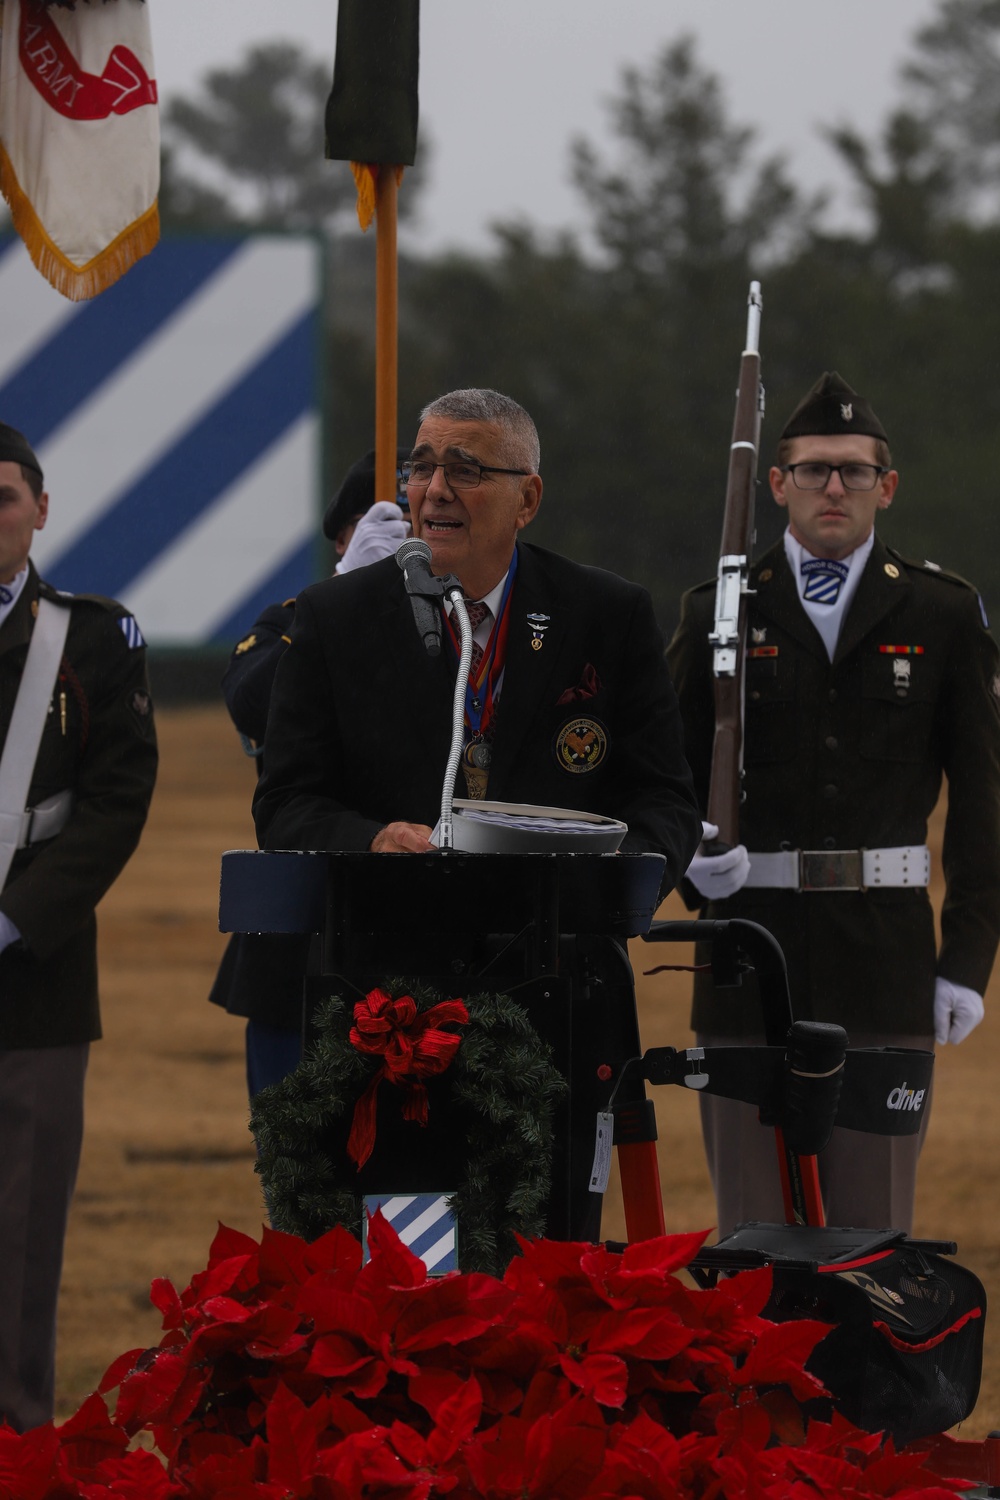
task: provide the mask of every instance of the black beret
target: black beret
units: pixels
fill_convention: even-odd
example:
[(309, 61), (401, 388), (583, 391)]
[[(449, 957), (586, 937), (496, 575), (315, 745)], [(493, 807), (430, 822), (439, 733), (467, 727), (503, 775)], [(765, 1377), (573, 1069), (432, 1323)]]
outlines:
[[(375, 501), (375, 453), (373, 449), (353, 464), (344, 477), (338, 490), (326, 509), (323, 524), (324, 535), (332, 540), (357, 517), (367, 511)], [(409, 449), (397, 449), (397, 465), (409, 460)], [(384, 498), (396, 499), (395, 494)]]
[(866, 399), (856, 393), (838, 373), (825, 372), (796, 407), (780, 434), (780, 440), (803, 436), (846, 434), (870, 436), (888, 442), (887, 433)]
[(39, 461), (24, 435), (13, 427), (0, 422), (0, 461), (16, 463), (34, 469), (42, 478), (42, 471)]

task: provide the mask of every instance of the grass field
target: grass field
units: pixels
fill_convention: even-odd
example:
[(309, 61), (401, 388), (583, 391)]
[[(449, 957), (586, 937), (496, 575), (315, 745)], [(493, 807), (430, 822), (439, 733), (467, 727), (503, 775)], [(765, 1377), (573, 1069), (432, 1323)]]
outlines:
[[(254, 774), (221, 707), (166, 711), (160, 715), (161, 775), (141, 849), (101, 907), (101, 969), (105, 1039), (91, 1050), (85, 1149), (67, 1246), (60, 1314), (58, 1409), (63, 1417), (77, 1407), (115, 1356), (129, 1348), (158, 1342), (161, 1325), (147, 1295), (153, 1277), (165, 1276), (182, 1286), (203, 1264), (218, 1220), (258, 1236), (264, 1213), (247, 1125), (242, 1023), (206, 1002), (225, 939), (216, 930), (219, 858), (224, 849), (255, 846), (248, 809)], [(997, 1216), (1000, 1091), (996, 1089), (1000, 1044), (996, 983), (987, 999), (987, 1020), (962, 1047), (942, 1049), (936, 1071), (934, 1114), (921, 1166), (916, 1233), (959, 1241), (959, 1259), (983, 1279), (991, 1296), (1000, 1286)], [(668, 1229), (689, 1230), (713, 1224), (713, 1202), (701, 1151), (695, 1102), (684, 1089), (657, 1091), (660, 1165)], [(643, 1045), (689, 1045), (687, 975), (663, 975), (637, 982)], [(981, 1401), (960, 1435), (977, 1438), (1000, 1426), (1000, 1333), (989, 1328)], [(614, 1184), (606, 1202), (604, 1235), (624, 1238), (619, 1196)], [(636, 973), (662, 960), (663, 952), (634, 944)], [(687, 915), (673, 897), (659, 915)], [(680, 949), (671, 949), (671, 961), (684, 962)]]

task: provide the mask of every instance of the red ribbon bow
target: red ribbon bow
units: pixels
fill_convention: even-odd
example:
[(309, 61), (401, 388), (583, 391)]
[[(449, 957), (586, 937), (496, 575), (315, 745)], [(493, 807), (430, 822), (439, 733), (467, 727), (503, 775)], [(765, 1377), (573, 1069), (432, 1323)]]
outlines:
[(413, 998), (405, 995), (394, 1000), (381, 989), (375, 989), (354, 1006), (355, 1025), (349, 1035), (350, 1042), (359, 1052), (382, 1056), (383, 1063), (356, 1104), (346, 1151), (360, 1170), (371, 1155), (376, 1139), (376, 1093), (382, 1079), (407, 1090), (403, 1105), (403, 1118), (426, 1126), (428, 1114), (427, 1091), (420, 1078), (439, 1075), (448, 1069), (462, 1037), (439, 1028), (448, 1023), (467, 1024), (470, 1018), (463, 1000), (443, 1001), (420, 1013)]

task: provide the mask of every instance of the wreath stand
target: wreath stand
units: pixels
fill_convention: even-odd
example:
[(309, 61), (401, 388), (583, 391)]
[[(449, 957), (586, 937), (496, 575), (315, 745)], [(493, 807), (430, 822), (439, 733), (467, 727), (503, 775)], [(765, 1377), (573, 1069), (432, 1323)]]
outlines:
[[(661, 856), (575, 853), (481, 854), (447, 851), (402, 857), (363, 853), (229, 852), (223, 858), (219, 926), (224, 931), (322, 933), (321, 973), (306, 983), (306, 1034), (317, 1003), (335, 994), (355, 998), (397, 976), (450, 997), (485, 991), (509, 996), (523, 1008), (569, 1089), (555, 1112), (551, 1188), (545, 1210), (547, 1237), (566, 1241), (598, 1237), (601, 1195), (591, 1190), (597, 1122), (628, 1062), (641, 1052), (631, 970), (623, 943), (649, 929), (658, 902), (664, 862)], [(457, 1144), (445, 1110), (437, 1107), (432, 1084), (428, 1128), (422, 1131), (401, 1120), (399, 1105), (378, 1112), (377, 1149), (357, 1177), (362, 1193), (440, 1190), (453, 1185)], [(664, 1232), (653, 1107), (638, 1076), (618, 1088), (614, 1127), (630, 1240), (648, 1239)]]

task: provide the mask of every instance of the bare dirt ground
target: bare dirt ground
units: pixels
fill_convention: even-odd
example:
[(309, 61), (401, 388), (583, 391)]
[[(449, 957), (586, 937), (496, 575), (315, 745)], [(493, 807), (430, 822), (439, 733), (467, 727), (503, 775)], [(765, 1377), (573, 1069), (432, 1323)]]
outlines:
[[(221, 707), (169, 711), (160, 715), (161, 775), (141, 849), (100, 909), (104, 1039), (91, 1050), (86, 1143), (68, 1241), (61, 1304), (57, 1407), (62, 1417), (77, 1408), (113, 1358), (126, 1349), (158, 1342), (161, 1324), (147, 1297), (152, 1278), (165, 1275), (181, 1287), (203, 1265), (218, 1220), (258, 1236), (264, 1213), (247, 1125), (242, 1024), (206, 1001), (225, 939), (216, 930), (219, 858), (223, 849), (255, 846), (248, 809), (254, 774)], [(997, 1236), (1000, 1028), (996, 982), (987, 999), (987, 1020), (964, 1045), (939, 1053), (933, 1121), (922, 1161), (915, 1233), (958, 1240), (960, 1261), (981, 1276), (990, 1295), (1000, 1291), (1000, 1247)], [(689, 1230), (713, 1224), (713, 1202), (701, 1151), (695, 1102), (684, 1090), (657, 1090), (660, 1166), (668, 1230)], [(643, 1045), (689, 1045), (687, 975), (638, 979)], [(979, 1438), (1000, 1425), (1000, 1329), (987, 1329), (987, 1350), (980, 1403), (960, 1435)], [(604, 1235), (625, 1238), (616, 1187), (606, 1200)], [(637, 973), (665, 959), (665, 950), (636, 943), (632, 957)], [(673, 897), (659, 915), (687, 915)], [(686, 961), (679, 947), (670, 951), (671, 961)]]

